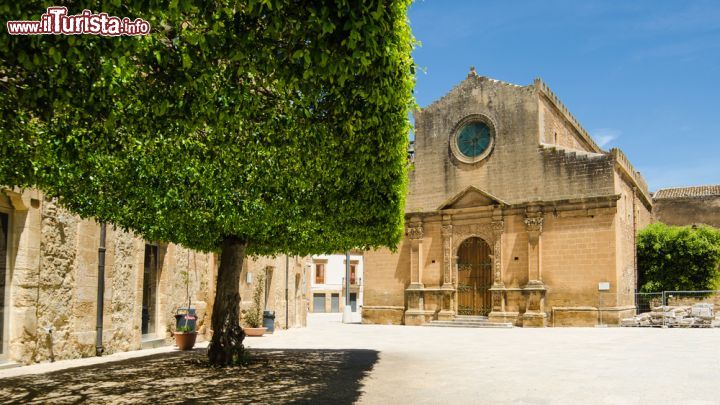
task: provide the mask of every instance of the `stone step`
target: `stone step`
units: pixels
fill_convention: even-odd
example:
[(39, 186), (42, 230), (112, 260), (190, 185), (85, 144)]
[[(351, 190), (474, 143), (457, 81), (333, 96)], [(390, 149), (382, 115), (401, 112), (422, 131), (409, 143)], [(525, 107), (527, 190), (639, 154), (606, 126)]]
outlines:
[(487, 316), (471, 315), (457, 315), (453, 318), (456, 320), (465, 321), (485, 321), (489, 320)]
[(490, 322), (486, 320), (460, 320), (456, 319), (454, 320), (444, 321), (436, 320), (430, 321), (433, 322), (445, 323), (464, 324), (485, 324)]
[(432, 321), (428, 323), (424, 324), (424, 326), (441, 327), (450, 327), (473, 328), (511, 328), (514, 326), (510, 323), (495, 322), (481, 321), (461, 321), (456, 320), (452, 321)]

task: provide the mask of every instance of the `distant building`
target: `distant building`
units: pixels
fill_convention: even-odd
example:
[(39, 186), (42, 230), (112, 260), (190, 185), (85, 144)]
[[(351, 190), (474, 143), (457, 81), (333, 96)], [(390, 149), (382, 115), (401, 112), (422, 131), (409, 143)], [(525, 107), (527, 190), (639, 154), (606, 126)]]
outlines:
[[(311, 285), (312, 299), (310, 311), (316, 313), (343, 312), (345, 303), (346, 291), (345, 292), (346, 254), (334, 254), (332, 255), (317, 255), (312, 257)], [(350, 254), (350, 302), (353, 313), (360, 314), (363, 303), (363, 254)]]
[(701, 186), (670, 188), (660, 189), (653, 194), (653, 210), (655, 218), (659, 221), (671, 225), (682, 225), (705, 224), (720, 228), (720, 185), (707, 185)]

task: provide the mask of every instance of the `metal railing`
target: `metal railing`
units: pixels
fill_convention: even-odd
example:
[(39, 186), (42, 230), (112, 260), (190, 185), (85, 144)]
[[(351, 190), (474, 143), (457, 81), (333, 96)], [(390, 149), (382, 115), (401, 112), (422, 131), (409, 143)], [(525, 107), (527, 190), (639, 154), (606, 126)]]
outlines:
[(663, 305), (663, 292), (654, 292), (652, 293), (636, 293), (635, 298), (636, 314), (651, 312), (653, 308)]
[(658, 327), (720, 327), (720, 290), (697, 290), (695, 291), (666, 291), (654, 293), (639, 293), (635, 294), (636, 313), (634, 317), (620, 320), (621, 326)]

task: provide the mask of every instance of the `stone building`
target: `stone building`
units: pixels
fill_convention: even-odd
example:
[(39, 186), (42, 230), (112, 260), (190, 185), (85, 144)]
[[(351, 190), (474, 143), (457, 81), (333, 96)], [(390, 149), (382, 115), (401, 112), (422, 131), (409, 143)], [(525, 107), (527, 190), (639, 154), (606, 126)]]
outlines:
[(508, 322), (520, 326), (596, 325), (600, 311), (606, 323), (634, 314), (636, 278), (634, 246), (636, 232), (651, 221), (652, 202), (645, 182), (619, 149), (607, 151), (600, 148), (545, 83), (538, 79), (526, 87), (481, 77), (472, 68), (467, 78), (440, 99), (415, 114), (414, 164), (410, 174), (406, 210), (406, 236), (395, 253), (385, 249), (365, 253), (365, 302), (362, 322), (418, 325), (434, 320), (451, 320), (460, 315), (487, 315), (490, 321)]
[(720, 229), (720, 185), (701, 186), (670, 188), (661, 189), (653, 193), (653, 211), (655, 219), (666, 224), (680, 226), (698, 224), (706, 224)]
[[(98, 297), (98, 258), (100, 227), (93, 219), (85, 220), (71, 214), (36, 190), (0, 189), (0, 342), (0, 362), (30, 363), (96, 355), (96, 316)], [(199, 341), (211, 338), (210, 323), (218, 258), (213, 254), (196, 252), (178, 245), (149, 242), (107, 225), (102, 334), (104, 353), (110, 353), (171, 344), (177, 309), (188, 306), (188, 293), (191, 306), (197, 310)], [(275, 272), (268, 282), (267, 307), (276, 311), (280, 329), (285, 325), (285, 256), (273, 258), (256, 258), (246, 261), (241, 280), (246, 280), (247, 272)], [(289, 326), (304, 325), (307, 308), (307, 287), (303, 287), (309, 270), (303, 259), (291, 258), (288, 263)], [(244, 308), (250, 305), (250, 284), (240, 281)]]
[[(241, 282), (240, 291), (242, 302), (241, 307), (243, 313), (252, 306), (253, 286), (257, 279), (257, 275), (262, 272), (265, 276), (265, 286), (264, 309), (275, 312), (275, 329), (283, 329), (293, 327), (304, 327), (307, 323), (307, 315), (310, 303), (310, 282), (311, 262), (309, 257), (304, 257), (279, 255), (275, 257), (269, 257), (263, 256), (246, 258), (240, 278)], [(288, 298), (288, 306), (285, 300), (286, 293)]]

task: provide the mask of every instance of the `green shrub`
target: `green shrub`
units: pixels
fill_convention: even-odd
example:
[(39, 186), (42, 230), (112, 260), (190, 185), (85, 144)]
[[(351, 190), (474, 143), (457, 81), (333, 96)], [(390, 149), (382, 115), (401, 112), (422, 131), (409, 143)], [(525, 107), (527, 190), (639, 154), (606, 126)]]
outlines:
[(692, 227), (688, 226), (681, 227), (671, 226), (661, 223), (654, 223), (645, 228), (638, 234), (637, 245), (637, 254), (640, 292), (652, 292), (686, 290), (710, 290), (718, 288), (720, 283), (720, 230), (707, 226)]

